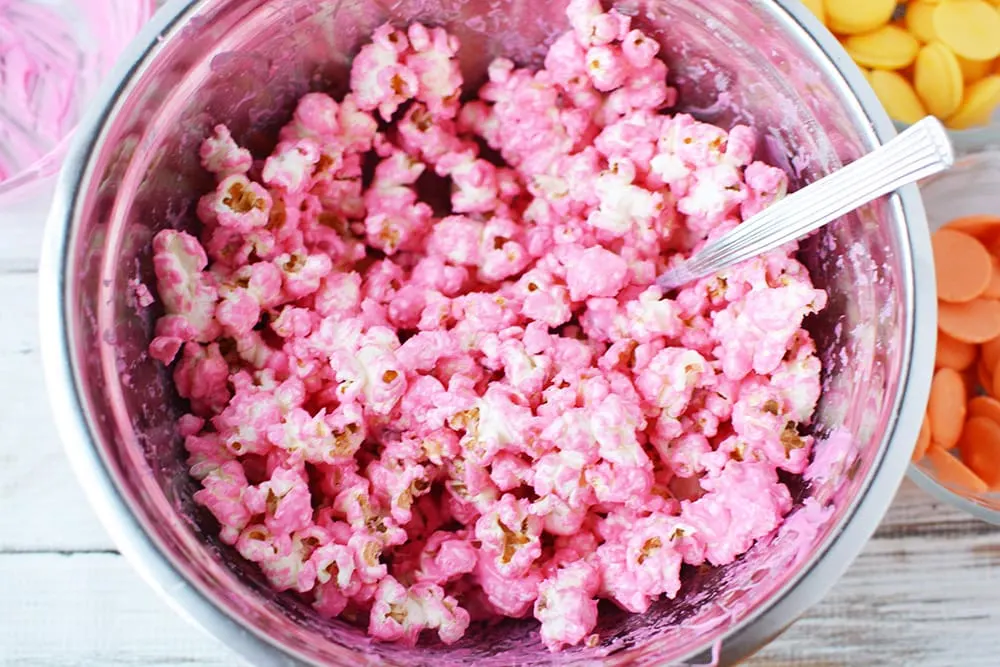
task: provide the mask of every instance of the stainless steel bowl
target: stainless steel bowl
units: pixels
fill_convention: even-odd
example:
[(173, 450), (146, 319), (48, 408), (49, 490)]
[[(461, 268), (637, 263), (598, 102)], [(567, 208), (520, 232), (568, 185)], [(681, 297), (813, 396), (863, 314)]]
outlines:
[[(935, 295), (929, 239), (918, 191), (911, 186), (844, 219), (803, 244), (803, 256), (817, 284), (830, 292), (829, 308), (810, 323), (826, 367), (817, 433), (844, 432), (856, 450), (817, 446), (833, 465), (827, 478), (795, 488), (801, 509), (778, 534), (729, 567), (690, 574), (677, 601), (661, 601), (642, 617), (610, 612), (599, 627), (601, 646), (547, 654), (528, 620), (475, 629), (452, 648), (430, 643), (416, 650), (370, 641), (355, 626), (321, 621), (301, 601), (270, 591), (258, 573), (214, 537), (210, 521), (190, 500), (195, 485), (185, 472), (174, 421), (181, 410), (166, 374), (145, 352), (156, 312), (133, 309), (126, 283), (137, 276), (152, 285), (149, 250), (151, 236), (162, 227), (192, 227), (195, 197), (210, 184), (196, 157), (200, 140), (217, 121), (227, 121), (242, 144), (266, 152), (297, 97), (309, 89), (343, 90), (350, 57), (374, 27), (386, 19), (444, 24), (463, 40), (466, 79), (476, 85), (491, 57), (503, 54), (523, 63), (538, 63), (545, 45), (565, 26), (562, 1), (502, 0), (173, 0), (147, 27), (93, 113), (83, 124), (60, 179), (48, 230), (41, 285), (43, 346), (51, 397), (68, 454), (95, 508), (126, 557), (178, 609), (253, 663), (448, 665), (574, 664), (665, 665), (707, 654), (728, 665), (765, 643), (826, 592), (855, 557), (887, 508), (906, 467), (927, 398), (935, 331)], [(815, 179), (895, 135), (892, 124), (840, 46), (796, 1), (714, 0), (709, 11), (699, 0), (626, 0), (617, 5), (662, 41), (685, 110), (718, 124), (752, 123), (764, 138), (760, 154), (787, 169), (796, 185)]]

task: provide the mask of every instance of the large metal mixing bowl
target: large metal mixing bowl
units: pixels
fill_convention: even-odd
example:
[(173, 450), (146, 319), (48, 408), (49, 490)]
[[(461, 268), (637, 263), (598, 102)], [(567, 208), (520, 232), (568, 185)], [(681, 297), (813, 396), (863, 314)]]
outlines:
[[(831, 293), (827, 310), (809, 323), (826, 364), (818, 433), (845, 432), (857, 448), (855, 457), (821, 442), (816, 451), (833, 462), (828, 477), (793, 489), (799, 500), (814, 499), (784, 530), (727, 568), (691, 573), (677, 601), (662, 600), (642, 617), (610, 612), (599, 627), (601, 646), (549, 655), (540, 644), (530, 620), (474, 629), (451, 648), (431, 643), (416, 649), (368, 641), (363, 631), (346, 624), (324, 622), (293, 597), (272, 593), (256, 570), (213, 536), (211, 521), (190, 500), (196, 484), (187, 476), (174, 422), (181, 409), (164, 369), (145, 354), (156, 310), (136, 311), (126, 285), (136, 275), (151, 285), (150, 238), (162, 227), (193, 227), (195, 197), (210, 185), (196, 158), (199, 142), (217, 121), (228, 122), (238, 140), (258, 152), (267, 151), (298, 96), (310, 89), (342, 91), (351, 56), (374, 27), (386, 19), (444, 24), (463, 40), (466, 78), (475, 86), (492, 56), (504, 54), (522, 63), (538, 63), (545, 46), (565, 27), (563, 0), (173, 0), (154, 18), (81, 128), (60, 180), (48, 231), (42, 274), (43, 346), (52, 399), (66, 449), (91, 501), (125, 556), (175, 607), (257, 665), (294, 663), (431, 665), (594, 664), (663, 665), (710, 653), (727, 664), (761, 646), (825, 593), (856, 556), (884, 513), (904, 472), (927, 397), (935, 333), (935, 297), (929, 238), (917, 189), (911, 186), (844, 219), (803, 244), (803, 256), (817, 284)], [(763, 136), (762, 156), (787, 168), (795, 185), (813, 180), (893, 136), (894, 127), (841, 47), (797, 2), (754, 0), (626, 0), (617, 5), (662, 41), (685, 110), (723, 126), (751, 122)]]

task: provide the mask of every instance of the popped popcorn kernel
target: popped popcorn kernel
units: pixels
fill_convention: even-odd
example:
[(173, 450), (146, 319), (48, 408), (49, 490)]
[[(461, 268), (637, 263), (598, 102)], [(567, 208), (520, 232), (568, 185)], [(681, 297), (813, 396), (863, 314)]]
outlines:
[(579, 644), (595, 627), (597, 619), (597, 604), (596, 595), (599, 588), (600, 575), (594, 566), (582, 561), (578, 561), (559, 569), (553, 577), (542, 582), (539, 587), (539, 593), (534, 605), (534, 615), (541, 623), (540, 635), (544, 644), (553, 652), (558, 651), (562, 646)]
[(238, 146), (227, 127), (223, 125), (218, 125), (213, 129), (213, 134), (205, 139), (200, 150), (201, 161), (205, 169), (216, 175), (220, 180), (236, 174), (244, 174), (250, 169), (253, 160), (249, 151)]
[(222, 227), (240, 233), (246, 234), (265, 227), (269, 222), (272, 203), (272, 198), (269, 192), (261, 185), (248, 179), (246, 175), (237, 173), (227, 177), (219, 183), (214, 193), (207, 195), (200, 200), (198, 206), (199, 218), (207, 224), (215, 223)]
[[(162, 312), (148, 354), (171, 368), (176, 393), (187, 405), (177, 424), (198, 503), (214, 518), (212, 527), (278, 591), (295, 591), (323, 617), (365, 623), (372, 638), (415, 644), (427, 629), (446, 645), (463, 638), (471, 620), (535, 617), (545, 647), (595, 646), (600, 599), (637, 614), (681, 589), (683, 564), (702, 567), (730, 564), (783, 523), (793, 504), (785, 479), (805, 473), (817, 446), (810, 429), (821, 390), (821, 363), (803, 322), (826, 306), (826, 294), (814, 287), (792, 244), (666, 294), (654, 282), (664, 269), (787, 194), (787, 174), (754, 159), (758, 137), (749, 126), (719, 127), (665, 111), (677, 102), (658, 41), (597, 0), (572, 0), (567, 11), (571, 29), (554, 39), (539, 71), (494, 58), (478, 91), (463, 89), (461, 44), (441, 27), (380, 25), (352, 61), (346, 95), (310, 92), (301, 98), (269, 155), (252, 156), (222, 123), (198, 146), (198, 157), (216, 185), (196, 203), (197, 231), (162, 230), (153, 239), (152, 258)], [(130, 280), (131, 297), (142, 307), (151, 296)]]

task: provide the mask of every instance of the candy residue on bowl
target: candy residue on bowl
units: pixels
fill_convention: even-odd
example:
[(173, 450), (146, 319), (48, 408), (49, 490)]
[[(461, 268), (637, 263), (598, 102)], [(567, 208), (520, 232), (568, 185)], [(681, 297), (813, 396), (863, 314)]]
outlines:
[(59, 166), (64, 144), (100, 83), (120, 53), (151, 13), (153, 0), (0, 0), (0, 195), (37, 178), (52, 173)]

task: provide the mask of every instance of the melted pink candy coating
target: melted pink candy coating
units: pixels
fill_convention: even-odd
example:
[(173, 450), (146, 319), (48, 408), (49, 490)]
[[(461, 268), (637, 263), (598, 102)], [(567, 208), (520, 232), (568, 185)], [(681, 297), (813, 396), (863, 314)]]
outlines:
[[(813, 438), (799, 433), (810, 424), (820, 390), (820, 365), (802, 320), (826, 304), (789, 247), (664, 296), (653, 281), (666, 266), (785, 193), (785, 174), (752, 159), (756, 140), (749, 128), (722, 129), (662, 111), (674, 101), (654, 42), (593, 0), (574, 0), (569, 9), (573, 29), (554, 43), (540, 72), (496, 60), (477, 98), (461, 105), (456, 40), (438, 28), (380, 26), (353, 63), (350, 93), (339, 102), (319, 92), (303, 97), (271, 156), (250, 156), (221, 124), (205, 140), (200, 157), (219, 185), (200, 201), (201, 238), (167, 229), (153, 241), (158, 297), (165, 309), (149, 351), (173, 369), (177, 392), (191, 404), (180, 425), (193, 475), (203, 484), (195, 498), (219, 521), (221, 538), (258, 565), (276, 589), (304, 592), (325, 617), (366, 610), (373, 638), (412, 643), (427, 629), (448, 644), (462, 637), (471, 618), (534, 616), (549, 649), (592, 641), (600, 598), (637, 613), (679, 592), (681, 565), (727, 565), (781, 526), (793, 502), (777, 471), (802, 474), (811, 460)], [(438, 212), (420, 198), (424, 176), (450, 182), (450, 211)], [(369, 186), (362, 185), (362, 162), (376, 166)], [(479, 154), (484, 143), (506, 164)]]

